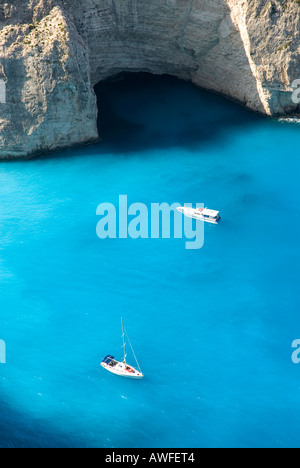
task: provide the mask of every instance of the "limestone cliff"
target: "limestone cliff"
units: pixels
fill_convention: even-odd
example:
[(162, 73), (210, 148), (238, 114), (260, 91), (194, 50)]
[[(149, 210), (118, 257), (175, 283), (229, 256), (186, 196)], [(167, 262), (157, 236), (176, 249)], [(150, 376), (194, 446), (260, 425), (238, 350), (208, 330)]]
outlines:
[(157, 74), (167, 73), (193, 82), (200, 86), (223, 94), (240, 102), (253, 110), (276, 116), (298, 112), (298, 106), (292, 101), (293, 81), (300, 78), (299, 37), (300, 2), (295, 0), (82, 0), (17, 0), (4, 2), (0, 0), (0, 79), (6, 84), (6, 102), (0, 102), (0, 158), (27, 157), (38, 153), (92, 141), (98, 138), (96, 122), (97, 113), (96, 98), (92, 87), (100, 81), (123, 71), (146, 71)]

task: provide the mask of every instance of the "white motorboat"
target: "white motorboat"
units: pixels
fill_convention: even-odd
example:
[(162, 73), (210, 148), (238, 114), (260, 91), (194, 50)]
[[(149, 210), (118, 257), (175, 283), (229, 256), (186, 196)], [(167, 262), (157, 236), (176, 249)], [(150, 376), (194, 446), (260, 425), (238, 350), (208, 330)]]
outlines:
[(185, 216), (203, 221), (214, 224), (218, 224), (221, 218), (219, 212), (220, 211), (211, 210), (207, 208), (197, 208), (197, 209), (189, 207), (183, 206), (185, 207), (179, 207), (176, 209), (180, 212)]
[[(124, 354), (124, 360), (120, 361), (116, 360), (113, 355), (108, 355), (102, 360), (101, 365), (103, 368), (112, 373), (119, 376), (135, 379), (142, 379), (144, 376), (141, 370), (135, 355), (128, 336), (124, 328), (123, 321), (121, 318), (122, 330), (122, 334)], [(131, 349), (137, 364), (138, 369), (130, 365), (126, 361), (127, 356), (126, 352), (125, 333), (129, 342)]]

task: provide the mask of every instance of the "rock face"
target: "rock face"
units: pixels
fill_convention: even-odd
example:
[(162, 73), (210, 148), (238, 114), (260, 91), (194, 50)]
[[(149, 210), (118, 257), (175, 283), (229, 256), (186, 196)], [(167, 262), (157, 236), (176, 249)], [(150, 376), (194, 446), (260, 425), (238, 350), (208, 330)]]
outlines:
[[(23, 158), (60, 148), (93, 141), (98, 138), (96, 97), (93, 88), (99, 81), (125, 71), (145, 71), (157, 74), (167, 73), (192, 82), (207, 89), (223, 94), (240, 102), (253, 110), (274, 116), (299, 112), (298, 104), (294, 103), (292, 82), (300, 78), (299, 39), (300, 2), (296, 0), (43, 0), (16, 0), (4, 2), (0, 0), (0, 103), (0, 158)], [(1, 90), (5, 83), (6, 98)]]

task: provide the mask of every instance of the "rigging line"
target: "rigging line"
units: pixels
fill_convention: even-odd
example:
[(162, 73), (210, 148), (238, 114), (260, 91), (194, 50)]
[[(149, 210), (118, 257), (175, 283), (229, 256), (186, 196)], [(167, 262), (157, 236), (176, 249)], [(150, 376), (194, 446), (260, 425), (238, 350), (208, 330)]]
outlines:
[(131, 342), (128, 335), (126, 329), (125, 331), (126, 335), (131, 349), (136, 362), (138, 366), (139, 371), (142, 373), (141, 369), (135, 354), (133, 348), (131, 344)]
[(126, 365), (126, 356), (127, 358), (126, 350), (125, 333), (124, 325), (122, 316), (121, 318), (122, 332), (123, 345), (124, 353), (124, 362)]

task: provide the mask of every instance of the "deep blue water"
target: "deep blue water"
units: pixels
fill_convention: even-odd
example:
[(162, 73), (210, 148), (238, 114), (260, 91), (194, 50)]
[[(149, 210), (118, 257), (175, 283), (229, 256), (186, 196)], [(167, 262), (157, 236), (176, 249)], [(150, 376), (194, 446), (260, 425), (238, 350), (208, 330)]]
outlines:
[[(299, 125), (281, 123), (258, 116), (229, 101), (168, 77), (139, 77), (100, 86), (100, 110), (107, 120), (98, 122), (104, 139), (101, 143), (26, 162), (0, 164), (0, 279), (0, 339), (5, 340), (7, 348), (7, 364), (0, 365), (0, 446), (161, 447), (277, 447), (300, 446), (300, 368), (291, 362), (291, 341), (300, 337), (299, 280), (300, 188)], [(221, 212), (223, 220), (218, 226), (205, 225), (205, 246), (200, 250), (185, 250), (183, 239), (98, 239), (96, 235), (96, 207), (103, 202), (118, 203), (119, 194), (128, 194), (128, 203), (141, 202), (147, 205), (156, 202), (202, 203)], [(105, 372), (98, 364), (107, 353), (122, 357), (120, 320), (122, 316), (145, 376), (143, 381), (124, 380)]]

